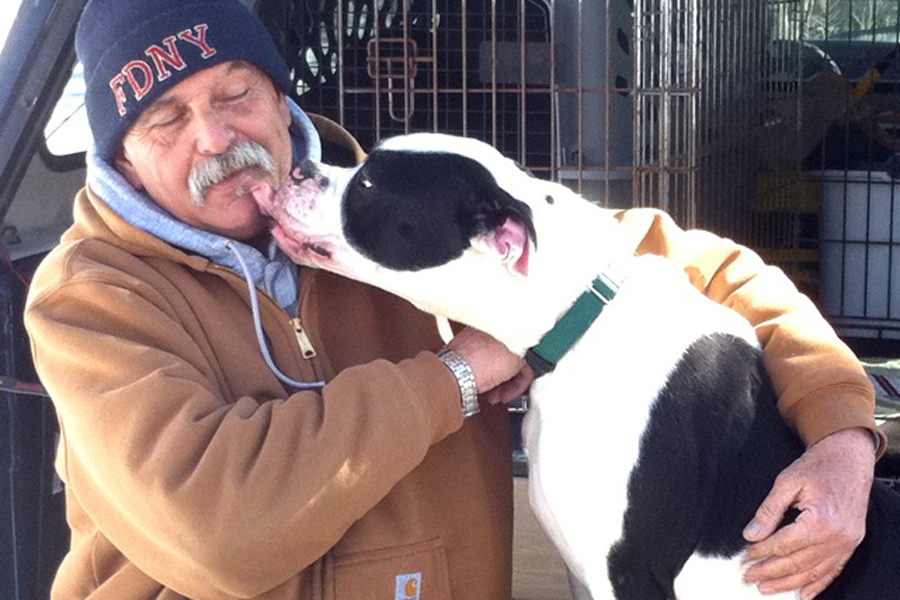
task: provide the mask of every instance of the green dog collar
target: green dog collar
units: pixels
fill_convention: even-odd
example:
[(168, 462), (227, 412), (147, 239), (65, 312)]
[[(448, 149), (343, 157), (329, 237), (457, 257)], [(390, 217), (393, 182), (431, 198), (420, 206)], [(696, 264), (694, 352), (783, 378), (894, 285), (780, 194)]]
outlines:
[(592, 282), (588, 289), (579, 296), (574, 303), (550, 331), (545, 334), (537, 345), (527, 351), (525, 358), (537, 377), (553, 371), (560, 359), (571, 349), (593, 323), (607, 304), (611, 302), (618, 290), (618, 284), (601, 272)]

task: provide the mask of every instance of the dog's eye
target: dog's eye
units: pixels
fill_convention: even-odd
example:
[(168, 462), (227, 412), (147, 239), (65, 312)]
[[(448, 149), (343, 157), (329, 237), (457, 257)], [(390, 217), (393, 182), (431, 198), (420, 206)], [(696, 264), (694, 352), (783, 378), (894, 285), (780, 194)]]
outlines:
[(367, 176), (361, 174), (358, 180), (358, 184), (362, 187), (366, 189), (372, 188), (374, 184), (372, 182)]

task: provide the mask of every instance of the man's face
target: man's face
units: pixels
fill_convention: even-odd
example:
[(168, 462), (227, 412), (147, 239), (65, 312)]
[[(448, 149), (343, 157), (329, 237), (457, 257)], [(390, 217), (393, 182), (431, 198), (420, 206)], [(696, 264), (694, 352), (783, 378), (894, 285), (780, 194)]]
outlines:
[[(264, 73), (251, 65), (240, 62), (228, 62), (201, 71), (181, 82), (165, 93), (143, 112), (123, 139), (122, 146), (115, 159), (116, 167), (136, 189), (143, 189), (162, 207), (181, 221), (198, 228), (236, 239), (246, 240), (262, 232), (266, 225), (248, 188), (261, 177), (275, 188), (286, 178), (291, 166), (291, 145), (288, 129), (292, 117), (283, 96)], [(243, 168), (206, 189), (200, 205), (192, 196), (190, 185), (192, 171), (242, 142), (256, 142), (271, 154), (273, 170), (268, 174), (258, 167)]]

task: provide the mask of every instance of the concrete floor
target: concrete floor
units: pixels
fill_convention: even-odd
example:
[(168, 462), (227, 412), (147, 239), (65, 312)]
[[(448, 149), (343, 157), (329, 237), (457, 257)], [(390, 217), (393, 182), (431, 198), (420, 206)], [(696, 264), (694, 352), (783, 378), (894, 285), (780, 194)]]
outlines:
[(514, 477), (515, 511), (513, 593), (513, 600), (571, 600), (565, 567), (563, 561), (538, 524), (530, 509), (527, 497), (527, 479), (520, 477)]

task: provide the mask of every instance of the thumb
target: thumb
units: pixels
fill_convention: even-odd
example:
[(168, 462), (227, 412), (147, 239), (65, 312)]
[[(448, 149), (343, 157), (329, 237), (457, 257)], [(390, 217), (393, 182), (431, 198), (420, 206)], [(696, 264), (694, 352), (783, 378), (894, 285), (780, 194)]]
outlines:
[(757, 542), (766, 538), (774, 532), (782, 521), (786, 513), (796, 499), (796, 490), (779, 478), (777, 479), (773, 488), (757, 510), (753, 518), (743, 530), (743, 537), (749, 542)]

